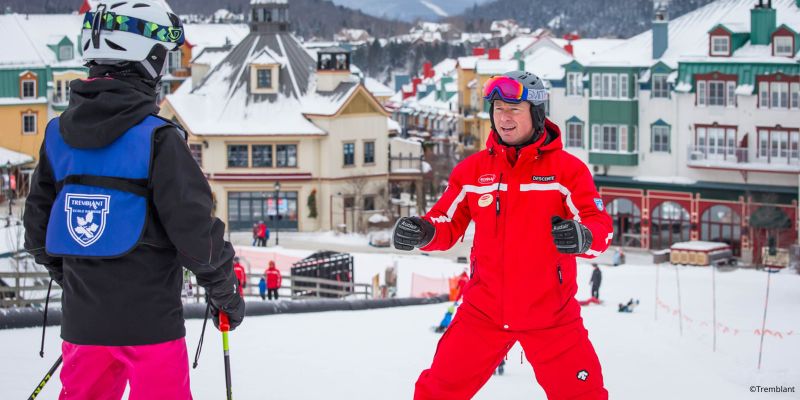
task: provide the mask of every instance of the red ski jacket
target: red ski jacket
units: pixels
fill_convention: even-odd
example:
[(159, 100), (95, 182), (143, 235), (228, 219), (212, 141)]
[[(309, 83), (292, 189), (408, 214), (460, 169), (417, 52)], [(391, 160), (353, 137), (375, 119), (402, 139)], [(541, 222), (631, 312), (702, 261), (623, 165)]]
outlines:
[(281, 273), (278, 269), (274, 267), (270, 267), (265, 271), (267, 286), (268, 289), (277, 289), (281, 287), (282, 282), (282, 278)]
[(247, 279), (246, 278), (246, 272), (243, 266), (239, 263), (235, 263), (233, 266), (234, 272), (236, 276), (239, 283), (239, 292), (240, 296), (243, 296), (243, 290), (246, 286)]
[(458, 164), (451, 174), (448, 187), (440, 199), (424, 217), (436, 227), (433, 240), (420, 250), (448, 250), (460, 239), (471, 220), (475, 222), (475, 234), (471, 254), (471, 278), (464, 290), (464, 305), (505, 330), (525, 330), (559, 326), (579, 318), (580, 307), (574, 297), (577, 290), (575, 256), (558, 253), (551, 236), (551, 217), (556, 215), (582, 223), (592, 232), (593, 240), (590, 250), (578, 257), (594, 258), (606, 250), (613, 235), (612, 222), (595, 187), (591, 173), (582, 161), (563, 150), (559, 127), (546, 119), (546, 134), (538, 141), (520, 149), (514, 166), (509, 162), (507, 152), (516, 150), (498, 143), (495, 132), (490, 135), (486, 149), (470, 156)]

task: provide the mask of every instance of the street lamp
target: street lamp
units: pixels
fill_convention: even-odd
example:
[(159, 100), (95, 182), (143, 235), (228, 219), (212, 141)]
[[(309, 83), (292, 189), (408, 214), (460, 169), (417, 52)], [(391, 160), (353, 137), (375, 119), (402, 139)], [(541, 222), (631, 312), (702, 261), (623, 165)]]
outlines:
[(279, 194), (281, 186), (280, 182), (276, 180), (274, 187), (276, 194), (275, 193), (276, 215), (276, 222), (275, 226), (276, 240), (276, 246), (280, 245), (279, 244), (279, 226), (281, 215), (280, 217), (279, 200)]

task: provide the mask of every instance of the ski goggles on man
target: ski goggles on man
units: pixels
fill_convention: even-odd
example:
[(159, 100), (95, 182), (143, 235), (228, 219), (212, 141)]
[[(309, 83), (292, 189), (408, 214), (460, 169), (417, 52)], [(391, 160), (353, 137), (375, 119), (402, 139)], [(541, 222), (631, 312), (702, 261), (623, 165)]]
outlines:
[(519, 81), (507, 76), (493, 76), (485, 83), (483, 91), (483, 98), (488, 101), (498, 98), (506, 102), (513, 103), (518, 103), (524, 101), (539, 102), (543, 102), (547, 100), (547, 89), (529, 89)]
[(105, 5), (101, 4), (96, 12), (87, 12), (84, 19), (83, 29), (92, 30), (92, 43), (99, 43), (100, 31), (118, 31), (127, 32), (143, 36), (147, 38), (167, 43), (174, 43), (179, 46), (183, 45), (185, 40), (181, 21), (175, 14), (168, 14), (174, 26), (166, 26), (147, 21), (134, 17), (119, 15), (106, 10)]

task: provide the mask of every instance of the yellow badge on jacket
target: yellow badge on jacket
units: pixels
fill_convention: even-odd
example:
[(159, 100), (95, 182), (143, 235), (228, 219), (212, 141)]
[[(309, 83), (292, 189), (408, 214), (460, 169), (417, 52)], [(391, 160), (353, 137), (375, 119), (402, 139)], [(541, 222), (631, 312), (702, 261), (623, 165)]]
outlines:
[(492, 204), (494, 199), (492, 194), (485, 194), (480, 197), (478, 201), (478, 205), (481, 207), (485, 207), (490, 205), (491, 204)]

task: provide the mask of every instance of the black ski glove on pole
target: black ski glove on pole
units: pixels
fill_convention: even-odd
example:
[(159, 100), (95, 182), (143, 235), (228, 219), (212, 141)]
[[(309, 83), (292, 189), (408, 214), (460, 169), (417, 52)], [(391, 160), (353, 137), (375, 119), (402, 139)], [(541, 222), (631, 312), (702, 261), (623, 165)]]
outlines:
[(554, 243), (559, 252), (565, 254), (583, 254), (590, 249), (592, 242), (592, 235), (590, 230), (579, 222), (572, 220), (565, 220), (558, 216), (551, 217), (552, 227), (551, 233), (553, 237)]
[(419, 217), (402, 217), (397, 222), (393, 231), (393, 239), (394, 247), (399, 250), (411, 251), (415, 248), (423, 247), (432, 241), (435, 233), (435, 227), (429, 222)]
[(219, 329), (219, 312), (222, 311), (228, 315), (230, 324), (230, 330), (233, 331), (236, 327), (242, 323), (245, 315), (245, 302), (239, 294), (237, 286), (238, 284), (235, 274), (231, 274), (233, 281), (228, 281), (215, 287), (208, 288), (208, 297), (211, 307), (214, 325)]

